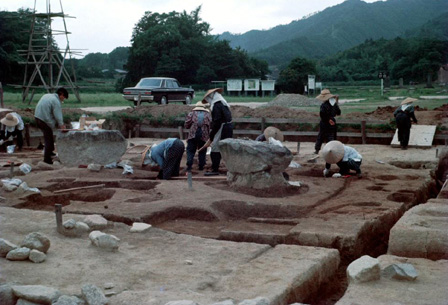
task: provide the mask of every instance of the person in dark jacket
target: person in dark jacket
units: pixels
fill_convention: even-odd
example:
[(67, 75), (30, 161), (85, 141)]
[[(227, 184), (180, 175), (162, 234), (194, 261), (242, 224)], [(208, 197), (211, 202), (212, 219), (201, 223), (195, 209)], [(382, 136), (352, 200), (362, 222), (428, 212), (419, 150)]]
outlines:
[(339, 96), (331, 94), (328, 89), (324, 89), (316, 98), (323, 102), (320, 108), (320, 116), (321, 120), (319, 126), (319, 133), (315, 145), (315, 154), (318, 154), (321, 148), (323, 141), (325, 140), (328, 142), (336, 139), (337, 133), (337, 129), (335, 117), (341, 114), (341, 111), (338, 105)]
[(208, 90), (201, 102), (210, 104), (210, 108), (212, 117), (211, 131), (209, 140), (205, 144), (199, 151), (200, 152), (211, 145), (211, 149), (212, 171), (204, 174), (205, 176), (219, 175), (219, 168), (221, 157), (219, 150), (218, 142), (224, 139), (233, 137), (232, 117), (229, 104), (227, 102), (221, 94), (223, 91), (222, 87)]
[(411, 98), (407, 98), (402, 101), (400, 106), (394, 111), (394, 116), (396, 120), (396, 124), (398, 129), (398, 139), (403, 150), (407, 149), (408, 143), (409, 143), (411, 124), (411, 118), (414, 123), (418, 123), (414, 113), (414, 106), (411, 104), (418, 99)]
[(142, 156), (142, 165), (159, 166), (159, 173), (157, 178), (165, 180), (169, 180), (172, 176), (173, 177), (179, 176), (180, 163), (185, 149), (184, 143), (180, 140), (176, 138), (168, 138), (160, 143), (149, 146), (143, 151)]
[[(209, 138), (210, 131), (210, 127), (212, 119), (210, 112), (205, 106), (202, 102), (198, 102), (193, 110), (187, 115), (184, 126), (185, 128), (189, 128), (189, 132), (187, 142), (187, 171), (191, 171), (196, 150), (203, 146)], [(199, 170), (203, 170), (206, 163), (206, 150), (202, 150), (202, 151), (198, 153), (199, 165)]]
[(22, 132), (24, 129), (24, 123), (20, 115), (16, 112), (12, 112), (7, 114), (4, 118), (0, 120), (0, 123), (3, 125), (1, 129), (5, 128), (0, 133), (0, 146), (13, 140), (14, 136), (17, 140), (17, 146), (19, 151), (21, 151), (23, 146), (23, 136)]

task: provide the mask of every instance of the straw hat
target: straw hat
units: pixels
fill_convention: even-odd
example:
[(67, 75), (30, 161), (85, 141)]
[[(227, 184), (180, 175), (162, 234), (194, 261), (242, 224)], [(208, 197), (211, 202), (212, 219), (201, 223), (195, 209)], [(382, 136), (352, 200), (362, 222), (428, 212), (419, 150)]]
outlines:
[(200, 101), (196, 103), (196, 107), (192, 109), (194, 110), (192, 111), (205, 111), (210, 112), (210, 110), (206, 108), (206, 104), (202, 103), (202, 101)]
[(284, 137), (282, 133), (278, 128), (274, 127), (270, 126), (272, 127), (267, 127), (264, 131), (264, 135), (266, 139), (267, 142), (271, 137), (277, 140), (282, 142), (284, 141)]
[(409, 98), (407, 98), (401, 102), (401, 105), (403, 105), (411, 103), (418, 100), (418, 99), (407, 97)]
[(143, 167), (145, 159), (147, 154), (150, 149), (151, 149), (152, 145), (147, 145), (141, 154), (141, 164)]
[(343, 159), (345, 151), (344, 149), (344, 145), (339, 141), (329, 141), (324, 147), (321, 152), (322, 156), (326, 162), (327, 163), (333, 164), (337, 163)]
[(10, 113), (9, 113), (5, 116), (6, 117), (0, 120), (0, 121), (3, 125), (11, 127), (14, 126), (18, 125), (19, 121), (17, 117), (16, 117)]
[(203, 101), (205, 101), (206, 97), (215, 92), (217, 92), (221, 93), (225, 90), (222, 88), (213, 88), (215, 89), (211, 89), (207, 91), (202, 100)]
[(322, 93), (315, 98), (318, 99), (324, 102), (330, 99), (331, 98), (333, 98), (337, 96), (332, 94), (331, 93), (328, 89), (325, 89), (320, 92)]

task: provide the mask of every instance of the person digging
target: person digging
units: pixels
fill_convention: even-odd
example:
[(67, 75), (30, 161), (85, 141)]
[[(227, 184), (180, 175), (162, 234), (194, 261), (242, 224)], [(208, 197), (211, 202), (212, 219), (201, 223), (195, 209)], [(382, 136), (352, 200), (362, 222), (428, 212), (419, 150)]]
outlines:
[(362, 161), (362, 156), (353, 148), (349, 146), (345, 145), (339, 141), (329, 141), (324, 147), (321, 152), (321, 154), (324, 159), (326, 163), (325, 168), (323, 172), (324, 177), (329, 177), (331, 164), (336, 164), (339, 168), (339, 173), (334, 174), (333, 177), (337, 178), (338, 177), (350, 175), (351, 170), (355, 171), (358, 178), (362, 178), (361, 168), (360, 168)]

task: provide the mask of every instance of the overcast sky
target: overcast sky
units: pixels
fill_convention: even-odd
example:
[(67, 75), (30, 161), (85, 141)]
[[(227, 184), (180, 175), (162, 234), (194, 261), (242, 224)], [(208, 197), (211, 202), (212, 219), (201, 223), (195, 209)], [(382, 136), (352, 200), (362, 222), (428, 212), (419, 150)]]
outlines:
[[(133, 28), (146, 11), (157, 12), (185, 11), (190, 12), (202, 4), (201, 16), (202, 20), (210, 24), (213, 34), (219, 34), (226, 31), (233, 33), (242, 33), (255, 29), (259, 30), (268, 29), (281, 24), (287, 24), (310, 14), (344, 2), (343, 0), (224, 0), (91, 0), (61, 0), (64, 13), (77, 18), (73, 19), (66, 19), (67, 28), (69, 32), (70, 49), (84, 49), (83, 54), (96, 52), (109, 53), (115, 48), (121, 46), (129, 46)], [(16, 11), (20, 8), (34, 8), (35, 0), (0, 0), (0, 10)], [(36, 12), (46, 12), (45, 3), (50, 0), (37, 0)], [(60, 0), (51, 1), (51, 12), (61, 12)], [(62, 23), (54, 21), (53, 29), (63, 29)], [(59, 37), (58, 41), (59, 47), (65, 47), (65, 41)], [(362, 0), (371, 3), (379, 0)]]

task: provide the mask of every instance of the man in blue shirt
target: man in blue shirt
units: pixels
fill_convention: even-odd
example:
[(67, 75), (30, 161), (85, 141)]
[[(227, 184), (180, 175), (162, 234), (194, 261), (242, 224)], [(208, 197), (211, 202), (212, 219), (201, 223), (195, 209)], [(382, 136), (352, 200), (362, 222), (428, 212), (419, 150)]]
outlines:
[(180, 163), (185, 149), (185, 147), (182, 141), (176, 138), (169, 138), (156, 145), (151, 146), (151, 148), (144, 152), (143, 161), (143, 165), (151, 165), (153, 166), (158, 165), (160, 169), (159, 173), (157, 177), (160, 179), (168, 180), (174, 176), (179, 176)]

